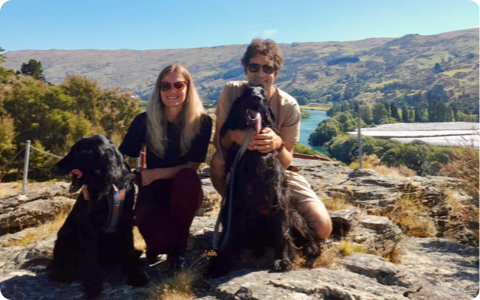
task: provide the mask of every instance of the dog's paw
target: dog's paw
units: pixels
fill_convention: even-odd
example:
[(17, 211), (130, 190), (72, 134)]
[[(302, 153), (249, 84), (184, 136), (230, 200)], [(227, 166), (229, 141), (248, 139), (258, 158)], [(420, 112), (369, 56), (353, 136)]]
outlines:
[(96, 297), (100, 294), (103, 289), (103, 283), (100, 281), (91, 281), (83, 283), (83, 288), (85, 293), (89, 299)]
[(147, 281), (148, 281), (147, 277), (143, 272), (139, 271), (136, 272), (128, 275), (127, 276), (127, 284), (132, 286), (139, 287), (146, 285)]
[(291, 261), (284, 259), (278, 259), (274, 261), (272, 269), (273, 272), (282, 272), (291, 271), (292, 269), (292, 265)]

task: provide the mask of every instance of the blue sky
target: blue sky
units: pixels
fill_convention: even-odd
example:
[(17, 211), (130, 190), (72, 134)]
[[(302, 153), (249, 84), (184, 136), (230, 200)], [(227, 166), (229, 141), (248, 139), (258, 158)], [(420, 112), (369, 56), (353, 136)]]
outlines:
[(142, 0), (129, 1), (123, 0), (86, 0), (82, 1), (60, 0), (10, 0), (0, 8), (0, 46), (6, 50), (39, 49), (169, 49), (203, 47), (234, 44), (247, 44), (256, 36), (271, 38), (280, 43), (336, 41), (348, 41), (376, 37), (398, 37), (408, 34), (430, 35), (449, 31), (479, 27), (479, 6), (470, 0), (355, 0), (269, 1), (247, 0), (238, 1), (184, 0), (180, 1)]

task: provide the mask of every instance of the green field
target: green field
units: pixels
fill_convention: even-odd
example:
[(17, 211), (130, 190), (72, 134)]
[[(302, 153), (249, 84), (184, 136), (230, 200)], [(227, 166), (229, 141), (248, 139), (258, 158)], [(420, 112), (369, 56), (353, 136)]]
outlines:
[(315, 106), (301, 105), (300, 108), (304, 110), (312, 110), (327, 111), (331, 108), (329, 107), (325, 107)]
[(452, 70), (444, 72), (442, 73), (447, 75), (449, 76), (452, 77), (457, 73), (460, 72), (464, 72), (466, 73), (471, 71), (471, 69), (455, 69), (457, 70)]

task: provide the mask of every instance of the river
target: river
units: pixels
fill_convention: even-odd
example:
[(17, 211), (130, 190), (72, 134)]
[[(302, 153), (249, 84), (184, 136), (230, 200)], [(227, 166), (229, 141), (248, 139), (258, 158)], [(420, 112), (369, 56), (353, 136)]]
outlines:
[(303, 119), (301, 120), (300, 139), (300, 144), (311, 147), (316, 151), (320, 152), (326, 155), (329, 155), (327, 151), (317, 146), (311, 146), (308, 141), (310, 134), (314, 132), (317, 127), (319, 123), (325, 119), (329, 118), (326, 113), (326, 111), (314, 110), (305, 110), (310, 114), (310, 118)]

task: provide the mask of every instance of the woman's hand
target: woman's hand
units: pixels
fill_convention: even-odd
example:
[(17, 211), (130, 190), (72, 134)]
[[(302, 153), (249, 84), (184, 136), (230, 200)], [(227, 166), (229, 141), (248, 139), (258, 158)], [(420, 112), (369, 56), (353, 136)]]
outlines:
[(146, 186), (153, 182), (155, 180), (157, 180), (157, 175), (155, 169), (145, 169), (141, 171), (141, 180), (142, 178), (141, 186)]
[(257, 135), (252, 137), (248, 146), (248, 150), (256, 150), (262, 153), (269, 153), (279, 148), (282, 142), (281, 137), (276, 134), (270, 127), (266, 127)]

